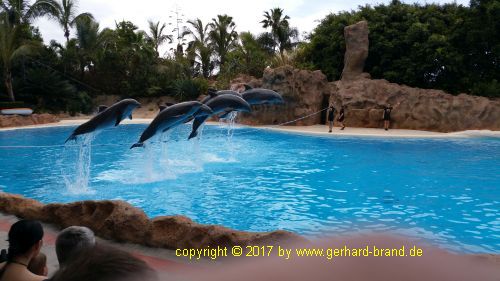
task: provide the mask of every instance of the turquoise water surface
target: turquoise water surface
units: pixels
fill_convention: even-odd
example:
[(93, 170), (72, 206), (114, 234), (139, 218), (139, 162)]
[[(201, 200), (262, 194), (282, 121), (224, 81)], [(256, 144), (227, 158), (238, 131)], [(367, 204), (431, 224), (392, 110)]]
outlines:
[(206, 126), (200, 140), (186, 141), (190, 128), (186, 124), (145, 149), (128, 149), (137, 140), (145, 125), (123, 125), (98, 134), (90, 146), (61, 146), (75, 127), (61, 127), (0, 131), (0, 190), (19, 194), (44, 202), (69, 202), (87, 199), (121, 199), (141, 208), (150, 216), (182, 214), (200, 223), (219, 224), (240, 230), (261, 231), (284, 229), (311, 236), (357, 232), (388, 231), (415, 236), (454, 251), (500, 253), (500, 138), (416, 139), (397, 139), (326, 136), (322, 137), (283, 133), (247, 128), (235, 128), (233, 137), (229, 137), (225, 128), (218, 126)]

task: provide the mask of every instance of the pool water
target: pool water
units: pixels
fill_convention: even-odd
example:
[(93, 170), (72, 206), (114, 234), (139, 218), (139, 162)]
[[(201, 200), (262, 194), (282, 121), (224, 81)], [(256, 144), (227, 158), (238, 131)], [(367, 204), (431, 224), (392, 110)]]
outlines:
[(23, 195), (45, 203), (74, 201), (88, 199), (115, 199), (124, 200), (142, 209), (150, 216), (182, 214), (204, 224), (218, 224), (241, 230), (254, 231), (289, 230), (306, 236), (387, 231), (423, 238), (451, 251), (500, 253), (500, 138), (416, 139), (397, 139), (298, 135), (243, 127), (235, 128), (232, 136), (222, 126), (205, 126), (201, 139), (186, 141), (190, 128), (187, 124), (145, 148), (128, 149), (137, 140), (146, 125), (123, 125), (98, 134), (92, 142), (92, 146), (60, 146), (75, 127), (61, 127), (0, 131), (0, 190)]

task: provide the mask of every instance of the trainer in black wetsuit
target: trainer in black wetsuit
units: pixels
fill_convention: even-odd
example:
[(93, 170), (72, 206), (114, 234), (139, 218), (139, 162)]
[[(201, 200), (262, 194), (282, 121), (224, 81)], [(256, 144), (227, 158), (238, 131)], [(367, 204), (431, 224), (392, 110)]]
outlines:
[(329, 133), (333, 132), (332, 131), (333, 125), (334, 125), (335, 109), (333, 106), (329, 106), (331, 107), (328, 110), (328, 115), (329, 129)]
[(385, 107), (384, 108), (383, 112), (384, 128), (386, 130), (388, 130), (390, 125), (391, 117), (391, 112), (393, 108), (389, 105)]

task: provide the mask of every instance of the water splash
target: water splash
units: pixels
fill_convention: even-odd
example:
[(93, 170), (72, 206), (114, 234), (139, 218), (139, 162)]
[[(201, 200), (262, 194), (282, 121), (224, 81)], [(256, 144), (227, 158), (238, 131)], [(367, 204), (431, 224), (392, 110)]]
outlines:
[(63, 159), (70, 161), (74, 161), (73, 165), (69, 165), (62, 169), (62, 175), (67, 191), (73, 194), (91, 194), (96, 192), (89, 187), (91, 161), (92, 143), (96, 135), (95, 133), (90, 133), (81, 136), (77, 146), (75, 148), (66, 146), (63, 151)]
[[(200, 160), (199, 145), (196, 141), (188, 142), (184, 138), (189, 126), (183, 125), (155, 137), (145, 144), (144, 149), (137, 149), (126, 155), (126, 158), (119, 163), (117, 168), (100, 173), (97, 177), (98, 180), (109, 181), (117, 181), (126, 184), (138, 184), (151, 183), (177, 179), (181, 174), (203, 172), (203, 164)], [(171, 155), (174, 149), (175, 154)]]
[(227, 130), (227, 138), (231, 140), (234, 134), (234, 130), (236, 126), (236, 119), (238, 115), (238, 113), (237, 111), (233, 111), (229, 113), (226, 118), (222, 119), (223, 118), (219, 119), (219, 122), (221, 126), (226, 128)]
[(233, 111), (229, 113), (225, 119), (225, 122), (220, 119), (219, 122), (221, 126), (226, 127), (226, 146), (228, 150), (230, 156), (229, 158), (231, 162), (234, 161), (235, 157), (234, 158), (235, 150), (233, 141), (234, 131), (234, 130), (236, 126), (236, 119), (238, 115), (238, 111)]

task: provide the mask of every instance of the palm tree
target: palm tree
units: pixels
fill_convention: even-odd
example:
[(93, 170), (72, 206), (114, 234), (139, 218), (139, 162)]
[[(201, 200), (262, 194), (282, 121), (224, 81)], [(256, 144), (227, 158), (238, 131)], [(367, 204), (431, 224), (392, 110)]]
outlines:
[(198, 18), (199, 19), (187, 21), (192, 27), (192, 29), (189, 29), (189, 33), (192, 35), (194, 40), (190, 43), (190, 47), (192, 47), (200, 61), (202, 71), (202, 75), (206, 78), (208, 78), (213, 68), (211, 61), (212, 50), (210, 49), (209, 32), (208, 32), (210, 25), (203, 25), (202, 21)]
[(15, 102), (15, 99), (12, 82), (12, 65), (15, 60), (20, 57), (32, 53), (37, 46), (35, 42), (20, 43), (19, 37), (22, 32), (22, 25), (13, 24), (10, 17), (7, 13), (3, 12), (0, 15), (0, 51), (1, 63), (3, 66), (4, 81), (7, 93), (11, 101)]
[(76, 16), (77, 10), (77, 0), (61, 0), (61, 4), (57, 4), (57, 8), (58, 12), (55, 18), (64, 31), (64, 35), (66, 38), (67, 42), (69, 42), (70, 28), (75, 26), (77, 20), (86, 19), (94, 19), (93, 15), (89, 13), (82, 13)]
[(227, 15), (218, 15), (216, 19), (212, 19), (212, 21), (209, 25), (211, 29), (209, 33), (210, 43), (215, 51), (219, 57), (219, 62), (221, 66), (225, 64), (227, 54), (236, 44), (236, 40), (238, 36), (237, 32), (235, 31), (236, 25), (233, 20), (233, 18)]
[(173, 38), (172, 35), (170, 35), (164, 34), (164, 29), (166, 28), (166, 24), (164, 22), (160, 27), (160, 21), (156, 22), (149, 21), (148, 20), (149, 28), (151, 35), (148, 35), (147, 37), (153, 45), (154, 48), (157, 54), (159, 54), (158, 50), (160, 46), (166, 42), (172, 43)]
[(31, 23), (34, 20), (39, 17), (47, 15), (52, 16), (57, 16), (59, 11), (58, 10), (58, 3), (54, 0), (37, 0), (32, 4), (30, 6), (27, 0), (8, 0), (4, 1), (0, 0), (0, 12), (5, 12), (8, 16), (8, 20), (12, 25), (27, 24)]
[(79, 69), (81, 77), (83, 78), (86, 68), (91, 69), (93, 64), (95, 65), (99, 55), (103, 53), (108, 49), (114, 47), (116, 42), (116, 37), (114, 32), (108, 28), (106, 28), (101, 31), (98, 23), (89, 18), (87, 19), (83, 19), (76, 21), (75, 27), (76, 31), (76, 38), (69, 41), (70, 44), (67, 45), (67, 51), (71, 51), (70, 48), (74, 48), (79, 61)]
[(283, 18), (283, 9), (279, 8), (275, 8), (264, 12), (264, 20), (260, 21), (263, 25), (263, 28), (271, 28), (271, 32), (273, 36), (275, 43), (275, 49), (277, 46), (281, 55), (283, 52), (286, 48), (285, 47), (287, 39), (286, 36), (290, 33), (289, 22), (290, 17), (286, 15)]

